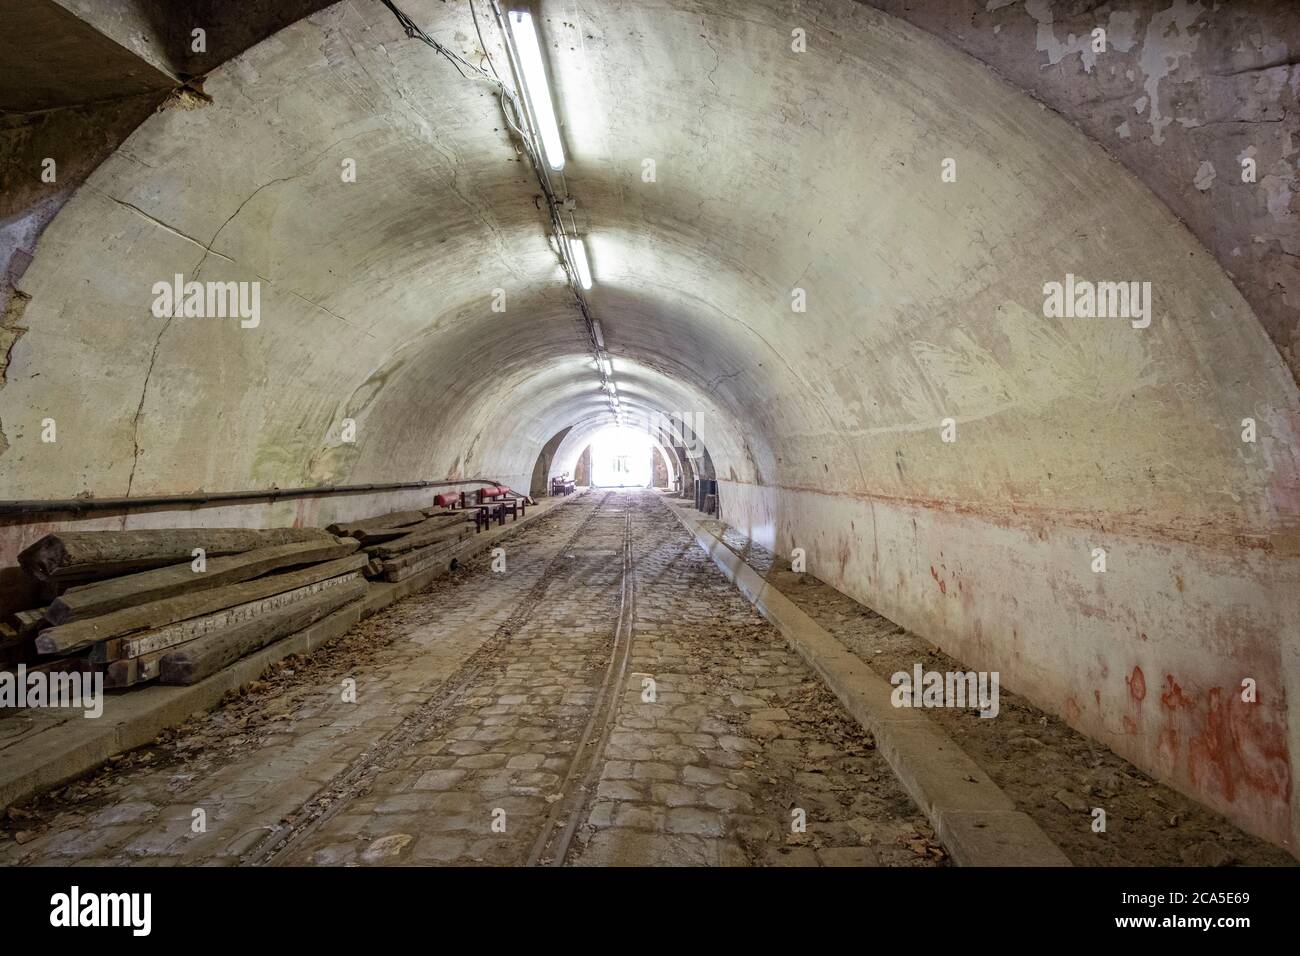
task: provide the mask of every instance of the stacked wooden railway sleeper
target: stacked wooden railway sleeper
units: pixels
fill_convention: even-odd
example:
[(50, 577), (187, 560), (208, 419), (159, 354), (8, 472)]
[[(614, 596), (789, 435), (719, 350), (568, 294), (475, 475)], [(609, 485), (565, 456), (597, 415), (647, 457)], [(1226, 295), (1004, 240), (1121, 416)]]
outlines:
[(33, 666), (55, 671), (102, 670), (107, 687), (127, 687), (159, 677), (163, 683), (193, 684), (241, 657), (309, 625), (364, 595), (366, 556), (358, 552), (358, 542), (318, 529), (162, 529), (135, 531), (67, 532), (48, 535), (18, 555), (22, 568), (55, 595), (46, 607), (22, 613), (20, 656), (36, 658)]
[(450, 552), (475, 529), (463, 513), (409, 511), (332, 525), (327, 529), (182, 529), (69, 532), (48, 535), (18, 555), (22, 569), (45, 589), (49, 605), (16, 613), (0, 629), (0, 670), (23, 664), (27, 671), (103, 671), (107, 688), (124, 688), (155, 680), (165, 684), (192, 684), (258, 650), (311, 625), (367, 594), (369, 577), (397, 582), (451, 560)]
[(427, 511), (406, 511), (350, 522), (341, 522), (328, 526), (330, 532), (356, 539), (369, 558), (367, 576), (398, 583), (418, 573), (451, 561), (451, 554), (460, 542), (474, 534), (476, 528), (472, 515), (463, 510), (446, 511), (437, 508)]

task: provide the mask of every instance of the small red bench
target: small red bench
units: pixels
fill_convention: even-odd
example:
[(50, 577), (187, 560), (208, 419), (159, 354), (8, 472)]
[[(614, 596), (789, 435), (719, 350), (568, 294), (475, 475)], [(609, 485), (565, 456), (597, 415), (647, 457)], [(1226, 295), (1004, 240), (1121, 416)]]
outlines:
[(520, 516), (526, 514), (526, 507), (532, 501), (528, 497), (514, 492), (506, 486), (496, 486), (497, 495), (495, 500), (502, 503), (506, 508), (516, 519)]
[(470, 502), (466, 492), (451, 492), (435, 495), (435, 507), (447, 509), (440, 514), (451, 514), (459, 511), (472, 512), (477, 533), (490, 525), (493, 517), (498, 517), (501, 523), (504, 523), (504, 517), (492, 503), (483, 504)]
[[(461, 508), (477, 511), (476, 526), (480, 518), (485, 526), (491, 524), (492, 519), (496, 519), (499, 525), (504, 525), (507, 511), (517, 516), (517, 510), (512, 503), (508, 504), (501, 496), (501, 492), (494, 486), (479, 489), (475, 492), (460, 492)], [(475, 500), (471, 500), (472, 494)]]

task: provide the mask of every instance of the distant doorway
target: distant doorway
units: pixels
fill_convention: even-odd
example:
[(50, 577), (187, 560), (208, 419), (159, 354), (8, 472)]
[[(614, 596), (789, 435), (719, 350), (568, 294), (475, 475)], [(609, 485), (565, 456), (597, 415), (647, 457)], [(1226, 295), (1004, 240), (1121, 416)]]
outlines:
[(598, 433), (591, 445), (592, 485), (607, 487), (647, 487), (652, 483), (654, 446), (652, 440), (645, 432), (627, 428), (611, 428)]

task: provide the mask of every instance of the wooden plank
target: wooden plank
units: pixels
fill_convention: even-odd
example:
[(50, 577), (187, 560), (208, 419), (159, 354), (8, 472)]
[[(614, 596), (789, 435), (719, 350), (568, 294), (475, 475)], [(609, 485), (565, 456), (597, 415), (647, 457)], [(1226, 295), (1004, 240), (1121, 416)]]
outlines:
[(392, 570), (399, 570), (412, 564), (420, 562), (433, 555), (452, 552), (458, 547), (463, 539), (457, 538), (453, 538), (424, 547), (411, 550), (382, 561), (383, 569), (387, 571)]
[(108, 689), (120, 689), (136, 685), (156, 678), (160, 675), (161, 660), (168, 650), (145, 656), (111, 662), (104, 671), (105, 675), (104, 686)]
[(458, 522), (468, 520), (465, 513), (451, 516), (438, 516), (422, 519), (419, 523), (401, 528), (387, 528), (378, 530), (358, 532), (357, 536), (363, 547), (369, 547), (406, 537), (406, 536), (452, 526)]
[(412, 532), (404, 528), (386, 529), (379, 531), (359, 531), (353, 536), (364, 546), (387, 542), (401, 537)]
[(365, 546), (387, 542), (407, 535), (447, 526), (458, 521), (472, 520), (472, 513), (463, 510), (455, 512), (439, 511), (430, 512), (418, 523), (407, 526), (357, 531), (353, 536)]
[(167, 566), (190, 560), (194, 548), (204, 548), (208, 558), (240, 553), (258, 548), (329, 538), (329, 533), (322, 529), (310, 528), (250, 529), (197, 528), (193, 529), (158, 529), (127, 531), (60, 532), (46, 536), (20, 553), (18, 560), (25, 571), (38, 580), (85, 580)]
[(422, 511), (402, 511), (379, 516), (351, 521), (337, 522), (328, 526), (328, 530), (337, 535), (355, 537), (361, 533), (399, 528), (421, 522), (425, 517)]
[(18, 634), (25, 637), (33, 634), (46, 624), (45, 616), (45, 609), (30, 609), (16, 612), (13, 616)]
[(100, 663), (149, 655), (249, 621), (311, 598), (329, 589), (349, 584), (361, 578), (360, 570), (351, 570), (345, 574), (315, 582), (256, 601), (225, 609), (212, 614), (179, 622), (165, 627), (107, 640), (91, 647), (91, 660)]
[(197, 639), (171, 651), (161, 659), (161, 683), (187, 685), (197, 682), (246, 655), (312, 624), (343, 606), (364, 596), (369, 586), (364, 580), (357, 579), (351, 583), (330, 589), (307, 600), (238, 626)]
[(436, 567), (448, 565), (459, 541), (450, 541), (441, 544), (409, 552), (402, 556), (384, 561), (384, 579), (391, 583), (397, 583), (423, 571)]
[(190, 561), (160, 569), (119, 577), (70, 591), (53, 601), (44, 614), (51, 624), (57, 625), (185, 593), (218, 587), (254, 578), (278, 569), (331, 560), (346, 556), (356, 549), (355, 542), (350, 548), (338, 539), (329, 539), (280, 545), (207, 560), (204, 572), (195, 572)]
[(429, 530), (409, 535), (391, 542), (365, 548), (367, 552), (382, 559), (394, 558), (408, 551), (450, 541), (462, 540), (473, 534), (468, 522), (458, 521), (452, 523), (444, 523)]
[(156, 628), (250, 602), (363, 567), (368, 560), (364, 554), (357, 553), (335, 561), (213, 589), (185, 594), (46, 629), (36, 636), (37, 651), (46, 654), (80, 650), (107, 639)]

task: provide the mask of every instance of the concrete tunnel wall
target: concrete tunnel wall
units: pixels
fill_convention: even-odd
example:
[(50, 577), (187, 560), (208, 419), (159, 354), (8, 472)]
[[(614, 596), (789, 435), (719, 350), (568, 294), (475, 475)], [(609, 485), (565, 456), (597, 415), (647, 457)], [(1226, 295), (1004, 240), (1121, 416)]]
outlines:
[[(806, 548), (810, 571), (1032, 699), (1245, 827), (1294, 848), (1298, 820), (1290, 754), (1300, 752), (1300, 722), (1287, 706), (1300, 692), (1295, 621), (1300, 620), (1298, 409), (1294, 379), (1248, 305), (1209, 254), (1150, 192), (1078, 131), (949, 46), (886, 14), (835, 0), (796, 18), (776, 1), (723, 6), (675, 0), (652, 7), (624, 0), (542, 19), (570, 163), (565, 173), (598, 280), (590, 295), (631, 413), (689, 413), (721, 480), (724, 518), (782, 552)], [(2, 498), (142, 495), (258, 487), (492, 476), (527, 489), (540, 447), (560, 429), (609, 414), (526, 167), (491, 92), (405, 36), (380, 4), (339, 4), (289, 26), (207, 77), (211, 105), (154, 114), (97, 170), (49, 226), (19, 288), (30, 297), (3, 387)], [(261, 282), (261, 323), (151, 316), (152, 285), (180, 273), (187, 279)], [(1150, 281), (1153, 321), (1044, 318), (1043, 286), (1072, 273), (1084, 279)], [(477, 34), (467, 6), (408, 0), (402, 6), (431, 34), (476, 58)], [(479, 16), (486, 47), (504, 73), (504, 52), (493, 22)], [(1239, 702), (1242, 678), (1258, 682), (1258, 704)], [(791, 28), (808, 29), (808, 52), (791, 51)], [(1240, 441), (1244, 417), (1258, 420), (1258, 442)], [(1107, 573), (1092, 573), (1093, 548), (1108, 549)], [(58, 422), (58, 442), (39, 440), (44, 418)], [(940, 182), (943, 159), (957, 160), (957, 182)], [(343, 160), (356, 160), (357, 182), (342, 182)], [(956, 421), (957, 441), (940, 440), (944, 418)], [(341, 440), (342, 420), (357, 422), (356, 442)], [(495, 289), (505, 290), (507, 312), (491, 311)], [(642, 181), (643, 160), (655, 160), (656, 182)]]

